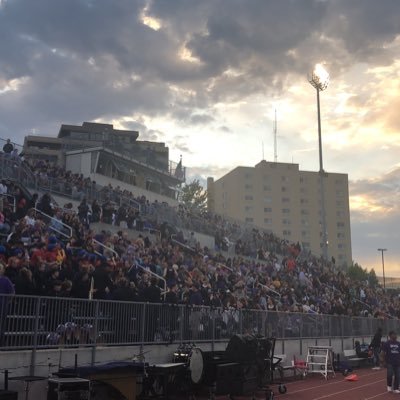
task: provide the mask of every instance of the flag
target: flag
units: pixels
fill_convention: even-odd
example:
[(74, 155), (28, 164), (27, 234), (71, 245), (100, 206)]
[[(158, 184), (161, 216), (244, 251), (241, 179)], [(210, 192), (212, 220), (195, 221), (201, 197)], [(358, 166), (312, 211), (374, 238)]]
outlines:
[(182, 164), (182, 157), (176, 167), (174, 175), (177, 179), (181, 179), (180, 180), (184, 178), (184, 174)]

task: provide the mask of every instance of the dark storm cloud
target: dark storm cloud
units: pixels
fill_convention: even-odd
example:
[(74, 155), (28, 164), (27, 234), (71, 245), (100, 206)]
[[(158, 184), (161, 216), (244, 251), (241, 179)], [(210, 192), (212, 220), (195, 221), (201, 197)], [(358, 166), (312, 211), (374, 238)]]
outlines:
[[(352, 60), (373, 62), (379, 65), (383, 44), (389, 43), (400, 32), (398, 18), (400, 3), (396, 0), (328, 1), (308, 0), (297, 1), (233, 0), (155, 0), (150, 2), (145, 0), (57, 0), (5, 0), (0, 8), (0, 85), (6, 80), (24, 78), (24, 82), (17, 91), (11, 91), (0, 96), (0, 117), (2, 128), (21, 136), (32, 128), (45, 133), (54, 133), (61, 122), (79, 123), (91, 119), (117, 119), (124, 116), (141, 113), (149, 116), (162, 115), (191, 124), (199, 123), (200, 116), (207, 115), (216, 102), (237, 101), (255, 93), (278, 94), (285, 90), (293, 74), (304, 74), (314, 62), (323, 58), (333, 60), (332, 74), (351, 64)], [(157, 31), (143, 24), (140, 17), (146, 8), (146, 14), (160, 20), (161, 28)], [(198, 62), (191, 62), (178, 56), (184, 46)]]
[(190, 116), (190, 123), (194, 125), (201, 125), (210, 123), (216, 120), (215, 119), (213, 116), (205, 114), (194, 114)]
[(139, 140), (158, 141), (163, 141), (164, 136), (165, 134), (159, 130), (149, 129), (144, 122), (142, 118), (140, 118), (136, 121), (129, 121), (121, 123), (123, 129), (130, 130), (138, 131), (139, 133)]

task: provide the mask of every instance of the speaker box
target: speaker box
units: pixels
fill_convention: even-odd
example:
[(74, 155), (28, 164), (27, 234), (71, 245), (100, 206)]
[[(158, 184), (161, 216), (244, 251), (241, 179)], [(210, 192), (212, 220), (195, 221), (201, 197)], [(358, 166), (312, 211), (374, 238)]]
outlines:
[(230, 361), (240, 363), (254, 363), (259, 353), (259, 349), (257, 340), (254, 336), (248, 335), (234, 335), (230, 340), (226, 349), (226, 356)]
[(77, 378), (54, 378), (48, 380), (48, 391), (47, 400), (90, 400), (90, 381), (85, 379)]
[(2, 390), (0, 390), (0, 400), (18, 400), (18, 392), (14, 391)]
[(241, 379), (241, 375), (240, 366), (238, 363), (225, 363), (216, 365), (216, 376), (215, 385), (216, 385), (215, 389), (217, 395), (229, 394), (233, 393), (234, 389), (234, 385), (236, 381)]
[(258, 381), (257, 378), (252, 378), (254, 379), (249, 379), (235, 382), (234, 389), (233, 393), (231, 391), (232, 394), (241, 396), (246, 395), (251, 395), (259, 389)]

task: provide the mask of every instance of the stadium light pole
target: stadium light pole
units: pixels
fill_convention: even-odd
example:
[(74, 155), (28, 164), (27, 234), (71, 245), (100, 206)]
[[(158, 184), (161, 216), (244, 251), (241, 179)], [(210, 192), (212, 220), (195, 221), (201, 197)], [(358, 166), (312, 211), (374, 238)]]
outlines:
[(385, 248), (378, 248), (378, 251), (381, 252), (382, 263), (383, 277), (383, 283), (384, 291), (386, 288), (385, 276), (384, 259), (384, 252), (388, 250)]
[(325, 90), (329, 84), (329, 75), (328, 73), (321, 64), (316, 64), (308, 80), (312, 86), (316, 89), (317, 99), (317, 109), (318, 129), (319, 151), (319, 185), (320, 189), (321, 211), (322, 238), (323, 244), (322, 253), (325, 260), (328, 260), (328, 240), (326, 218), (325, 204), (324, 181), (323, 157), (322, 148), (321, 116), (320, 109), (320, 92)]

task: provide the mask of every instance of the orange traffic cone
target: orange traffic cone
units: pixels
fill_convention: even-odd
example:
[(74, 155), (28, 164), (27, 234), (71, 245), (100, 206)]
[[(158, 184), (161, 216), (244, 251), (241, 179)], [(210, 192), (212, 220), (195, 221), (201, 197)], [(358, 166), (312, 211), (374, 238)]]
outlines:
[(350, 375), (345, 378), (346, 381), (355, 382), (359, 380), (358, 375), (354, 374), (352, 374)]

